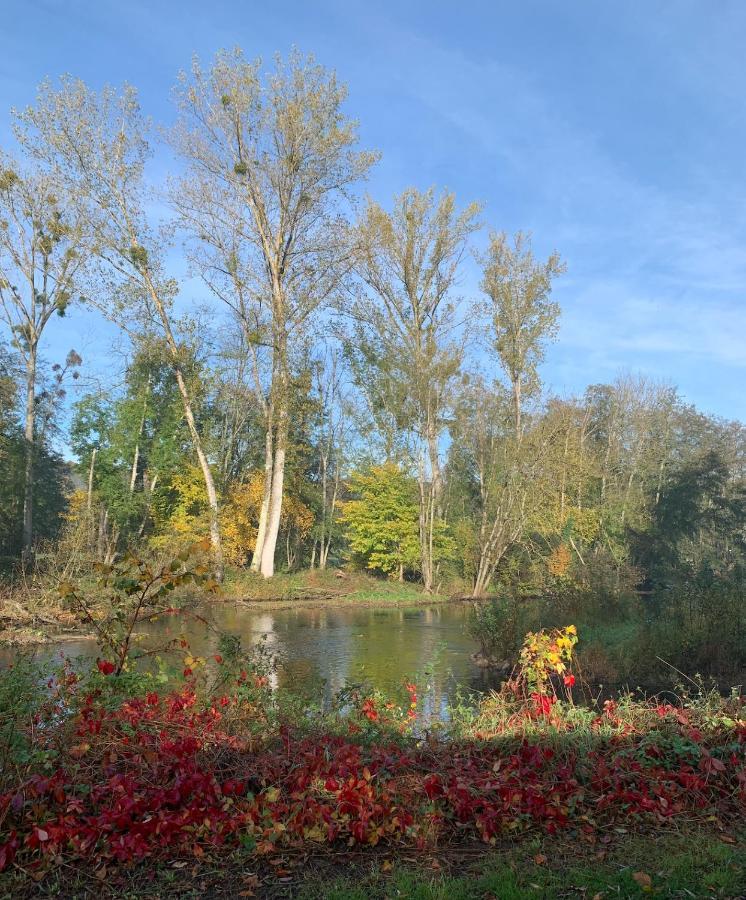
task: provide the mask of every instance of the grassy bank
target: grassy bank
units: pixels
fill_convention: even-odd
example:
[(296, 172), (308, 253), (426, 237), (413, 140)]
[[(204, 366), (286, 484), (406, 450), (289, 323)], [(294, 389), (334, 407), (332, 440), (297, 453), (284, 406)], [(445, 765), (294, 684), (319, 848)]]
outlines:
[[(391, 605), (409, 606), (424, 602), (430, 603), (443, 602), (449, 598), (444, 594), (425, 594), (419, 585), (379, 578), (360, 572), (306, 570), (290, 573), (279, 573), (269, 580), (247, 570), (228, 567), (220, 591), (209, 596), (214, 602), (229, 601), (275, 609), (294, 607), (323, 607), (353, 605), (368, 607)], [(59, 581), (40, 579), (35, 582), (20, 584), (0, 591), (0, 642), (22, 646), (38, 644), (89, 631), (87, 623), (67, 607), (59, 592)], [(109, 594), (98, 586), (97, 579), (91, 576), (79, 579), (79, 585), (89, 599), (93, 610), (104, 616), (110, 611)], [(205, 594), (188, 585), (183, 585), (174, 593), (173, 600), (180, 605), (193, 605), (205, 598)]]
[(277, 574), (270, 580), (244, 569), (229, 569), (226, 574), (220, 597), (255, 604), (290, 605), (343, 605), (349, 603), (360, 605), (409, 605), (421, 602), (439, 602), (447, 599), (446, 594), (425, 594), (419, 584), (374, 577), (362, 572), (334, 570), (305, 570), (297, 572)]

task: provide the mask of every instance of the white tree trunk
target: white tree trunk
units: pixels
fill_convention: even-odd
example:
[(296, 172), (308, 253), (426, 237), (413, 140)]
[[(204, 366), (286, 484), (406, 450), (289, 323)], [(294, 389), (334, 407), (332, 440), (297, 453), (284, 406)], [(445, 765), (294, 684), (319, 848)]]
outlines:
[(278, 418), (278, 426), (271, 484), (271, 493), (266, 532), (262, 549), (260, 572), (265, 578), (274, 576), (274, 559), (281, 518), (284, 486), (284, 474), (287, 438), (287, 410), (282, 408)]
[(263, 493), (254, 551), (250, 568), (257, 573), (261, 570), (261, 563), (267, 528), (272, 489), (273, 471), (273, 446), (272, 425), (271, 416), (268, 420), (265, 441), (265, 463)]

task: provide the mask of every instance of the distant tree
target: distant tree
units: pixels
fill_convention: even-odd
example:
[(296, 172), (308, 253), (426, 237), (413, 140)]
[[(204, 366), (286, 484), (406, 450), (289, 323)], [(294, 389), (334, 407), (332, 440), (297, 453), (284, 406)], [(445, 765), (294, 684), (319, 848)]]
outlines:
[[(79, 461), (80, 472), (87, 485), (86, 513), (89, 541), (100, 559), (111, 557), (124, 547), (131, 547), (149, 534), (155, 509), (162, 519), (171, 502), (168, 487), (170, 476), (184, 467), (184, 456), (189, 453), (190, 436), (183, 420), (183, 406), (167, 348), (162, 342), (142, 339), (126, 371), (124, 389), (119, 395), (86, 395), (75, 405), (70, 434), (71, 445)], [(183, 369), (194, 397), (199, 391), (192, 386), (202, 373), (193, 358), (191, 363), (184, 362)]]
[(660, 499), (654, 509), (651, 529), (639, 537), (639, 551), (655, 586), (665, 586), (699, 579), (731, 581), (742, 587), (746, 576), (746, 480), (734, 478), (721, 452), (710, 449), (672, 469), (663, 488)]
[(342, 385), (342, 358), (337, 348), (326, 349), (311, 362), (311, 401), (313, 405), (311, 436), (315, 446), (315, 478), (319, 492), (319, 521), (315, 532), (311, 561), (311, 569), (317, 565), (322, 570), (326, 568), (331, 547), (337, 531), (338, 500), (342, 486), (342, 464), (350, 429)]
[(460, 395), (452, 430), (452, 439), (458, 446), (461, 463), (472, 486), (470, 517), (473, 524), (472, 554), (473, 597), (482, 596), (506, 555), (518, 545), (526, 542), (527, 534), (541, 507), (547, 505), (547, 495), (550, 489), (546, 473), (556, 439), (555, 427), (550, 423), (539, 419), (519, 442), (515, 437), (510, 398), (500, 385), (487, 386), (481, 379), (475, 379)]
[(519, 231), (511, 243), (504, 233), (491, 233), (488, 250), (480, 259), (483, 267), (482, 290), (487, 298), (487, 311), (492, 323), (491, 340), (499, 360), (509, 379), (513, 397), (515, 436), (520, 441), (522, 430), (522, 413), (524, 399), (535, 393), (539, 387), (537, 367), (544, 357), (546, 343), (556, 336), (560, 311), (559, 305), (550, 300), (553, 280), (566, 270), (557, 252), (551, 254), (545, 263), (537, 261), (532, 253), (530, 236)]
[[(63, 203), (59, 186), (54, 177), (37, 169), (24, 167), (0, 150), (0, 316), (9, 330), (13, 345), (22, 359), (25, 374), (23, 504), (23, 549), (27, 554), (31, 552), (34, 538), (33, 512), (36, 477), (35, 462), (38, 451), (37, 417), (40, 401), (38, 393), (40, 342), (53, 317), (64, 315), (79, 285), (81, 272), (86, 260), (81, 211)], [(76, 354), (68, 358), (71, 363), (79, 359)]]
[(358, 226), (358, 258), (355, 266), (363, 287), (344, 311), (353, 323), (348, 343), (352, 350), (354, 369), (367, 380), (357, 380), (364, 397), (373, 401), (373, 416), (380, 418), (382, 400), (388, 412), (383, 421), (393, 423), (400, 436), (406, 434), (407, 451), (418, 472), (419, 502), (420, 567), (426, 592), (433, 590), (436, 568), (434, 542), (442, 512), (441, 441), (464, 354), (464, 312), (455, 293), (459, 268), (470, 235), (476, 230), (480, 206), (475, 202), (459, 212), (453, 194), (409, 189), (395, 198), (391, 214), (370, 200)]

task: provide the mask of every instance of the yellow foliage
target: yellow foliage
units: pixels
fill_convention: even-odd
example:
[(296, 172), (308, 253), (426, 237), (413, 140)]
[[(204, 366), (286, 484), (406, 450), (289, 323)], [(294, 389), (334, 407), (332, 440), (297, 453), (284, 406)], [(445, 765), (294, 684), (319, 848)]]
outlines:
[(175, 502), (167, 518), (160, 515), (157, 507), (153, 510), (156, 527), (158, 533), (149, 540), (154, 550), (173, 552), (179, 547), (198, 542), (209, 534), (209, 522), (207, 512), (207, 497), (203, 478), (200, 468), (193, 464), (187, 464), (171, 478), (169, 486), (175, 495)]
[[(233, 565), (245, 565), (254, 550), (263, 495), (264, 477), (263, 472), (254, 472), (247, 481), (231, 485), (223, 499), (220, 514), (220, 525), (225, 561)], [(189, 465), (171, 480), (171, 488), (177, 493), (177, 501), (168, 520), (158, 524), (162, 535), (150, 541), (157, 547), (175, 543), (194, 542), (205, 536), (209, 530), (206, 495), (202, 473), (196, 465)], [(285, 495), (283, 502), (280, 528), (296, 530), (302, 538), (309, 533), (314, 523), (314, 514), (298, 497)]]
[(586, 546), (590, 544), (598, 537), (600, 526), (599, 509), (574, 507), (567, 511), (564, 522), (571, 521), (572, 525), (572, 531), (582, 542)]
[(264, 479), (262, 473), (254, 473), (248, 481), (230, 488), (221, 512), (220, 520), (224, 554), (226, 561), (234, 565), (244, 565), (255, 546), (258, 523), (262, 500)]
[(69, 523), (74, 524), (84, 519), (86, 514), (87, 502), (87, 492), (82, 489), (72, 491), (68, 496), (66, 508), (62, 518)]
[(547, 561), (547, 567), (550, 573), (556, 577), (563, 577), (567, 574), (572, 558), (571, 553), (566, 544), (561, 543), (551, 553)]
[[(248, 481), (231, 487), (225, 500), (221, 513), (221, 529), (225, 559), (235, 565), (244, 565), (254, 550), (264, 488), (264, 473), (255, 471)], [(281, 526), (284, 530), (293, 529), (302, 537), (306, 536), (314, 525), (314, 514), (298, 497), (285, 495), (281, 517)]]

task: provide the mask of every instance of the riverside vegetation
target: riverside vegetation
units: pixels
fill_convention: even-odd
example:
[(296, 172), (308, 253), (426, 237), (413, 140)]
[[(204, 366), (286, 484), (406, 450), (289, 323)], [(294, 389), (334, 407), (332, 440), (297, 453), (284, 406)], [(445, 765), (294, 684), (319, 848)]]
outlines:
[[(156, 571), (136, 560), (128, 579), (114, 574), (109, 585), (114, 617), (93, 620), (101, 651), (92, 668), (63, 658), (57, 667), (44, 673), (24, 655), (1, 673), (0, 875), (13, 897), (39, 892), (167, 894), (184, 890), (183, 868), (194, 882), (220, 871), (222, 888), (244, 895), (318, 890), (310, 873), (346, 853), (364, 866), (362, 851), (368, 852), (379, 882), (369, 873), (372, 892), (404, 874), (414, 857), (430, 861), (415, 896), (439, 896), (451, 888), (471, 897), (492, 879), (499, 896), (542, 896), (543, 889), (595, 878), (633, 893), (666, 893), (670, 870), (675, 888), (680, 855), (647, 871), (629, 864), (648, 860), (637, 844), (626, 865), (604, 871), (604, 863), (632, 833), (689, 834), (704, 842), (703, 856), (718, 868), (696, 872), (698, 896), (735, 896), (746, 880), (740, 832), (746, 800), (746, 700), (736, 692), (727, 698), (705, 690), (674, 703), (625, 697), (586, 706), (574, 703), (581, 686), (575, 668), (576, 627), (527, 635), (515, 673), (499, 692), (452, 708), (448, 720), (422, 722), (416, 683), (403, 683), (400, 697), (386, 698), (367, 685), (350, 685), (327, 706), (270, 687), (272, 661), (261, 646), (244, 653), (237, 638), (225, 635), (212, 659), (193, 657), (183, 636), (159, 649), (157, 667), (141, 668), (154, 651), (138, 652), (135, 625), (155, 615), (180, 617), (186, 614), (167, 603), (173, 589), (185, 581), (210, 584), (206, 566), (188, 566), (186, 557)], [(445, 882), (439, 857), (474, 861), (473, 848), (506, 845), (531, 848), (540, 883), (526, 883), (499, 858), (484, 854), (480, 874)], [(557, 853), (563, 842), (582, 846), (598, 865), (597, 870), (555, 872), (543, 848)], [(61, 587), (68, 602), (88, 615), (88, 602), (73, 584)]]

